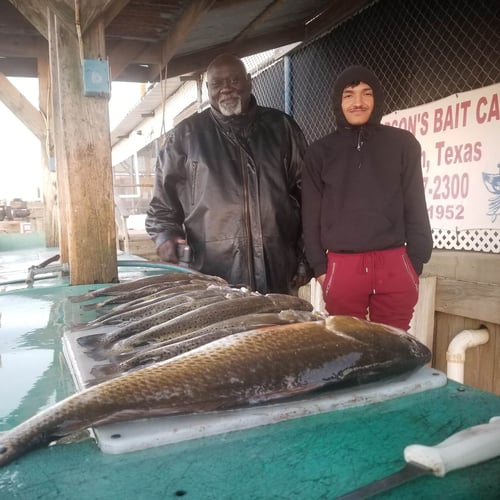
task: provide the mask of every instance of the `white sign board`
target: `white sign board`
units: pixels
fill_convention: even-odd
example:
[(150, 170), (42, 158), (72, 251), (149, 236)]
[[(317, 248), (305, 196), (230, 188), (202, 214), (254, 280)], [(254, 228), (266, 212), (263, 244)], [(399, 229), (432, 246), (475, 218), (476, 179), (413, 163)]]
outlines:
[(427, 104), (409, 109), (394, 112), (382, 118), (382, 123), (405, 129), (414, 134), (422, 146), (422, 164), (427, 203), (431, 226), (435, 228), (455, 230), (474, 229), (500, 229), (500, 83), (483, 88), (455, 95)]

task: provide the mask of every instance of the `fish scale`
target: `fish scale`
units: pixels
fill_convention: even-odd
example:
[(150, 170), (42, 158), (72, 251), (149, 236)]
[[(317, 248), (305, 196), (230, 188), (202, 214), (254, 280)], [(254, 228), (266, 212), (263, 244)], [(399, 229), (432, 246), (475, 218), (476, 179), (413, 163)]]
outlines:
[[(166, 341), (141, 350), (127, 359), (107, 365), (96, 365), (91, 372), (99, 381), (152, 363), (166, 360), (213, 341), (226, 336), (248, 330), (281, 324), (287, 324), (321, 319), (321, 314), (307, 311), (287, 310), (278, 313), (265, 313), (247, 314), (211, 324), (205, 327)], [(93, 379), (91, 383), (97, 383)]]
[(284, 309), (293, 309), (311, 311), (313, 306), (308, 302), (297, 297), (283, 294), (269, 294), (265, 295), (251, 294), (252, 295), (240, 298), (236, 301), (226, 301), (215, 304), (210, 304), (200, 307), (195, 310), (187, 312), (161, 324), (136, 333), (114, 343), (110, 349), (110, 354), (130, 351), (139, 346), (154, 342), (160, 342), (203, 327), (215, 322), (246, 314), (261, 312), (279, 312)]
[(72, 302), (82, 302), (94, 298), (109, 295), (118, 295), (137, 290), (145, 287), (169, 282), (173, 280), (188, 280), (192, 278), (186, 274), (177, 273), (175, 274), (159, 274), (121, 282), (101, 288), (90, 290), (83, 294), (69, 297)]
[(184, 302), (217, 294), (227, 293), (232, 290), (228, 287), (223, 287), (197, 283), (190, 284), (178, 287), (173, 291), (161, 294), (150, 301), (144, 301), (135, 307), (131, 307), (118, 311), (110, 311), (109, 313), (89, 322), (87, 326), (92, 328), (97, 326), (109, 324), (114, 324), (132, 320), (137, 320), (149, 317), (169, 307), (182, 304)]
[(239, 333), (220, 339), (176, 357), (129, 373), (81, 391), (57, 403), (0, 436), (0, 466), (4, 466), (30, 449), (44, 445), (69, 433), (102, 424), (148, 417), (239, 408), (251, 404), (258, 404), (304, 394), (322, 388), (333, 388), (337, 385), (358, 384), (408, 372), (427, 363), (431, 357), (429, 349), (402, 330), (366, 322), (358, 319), (332, 316), (320, 321), (282, 325)]
[(109, 295), (119, 295), (125, 292), (137, 289), (144, 286), (154, 284), (181, 280), (182, 281), (188, 281), (194, 278), (198, 278), (216, 281), (222, 284), (228, 284), (220, 278), (201, 274), (202, 273), (175, 272), (177, 273), (167, 273), (150, 276), (120, 283), (89, 291), (81, 295), (68, 297), (71, 302), (80, 302), (92, 299), (100, 296)]
[[(187, 281), (182, 283), (176, 282), (177, 284), (173, 287), (162, 288), (148, 296), (139, 297), (132, 300), (121, 303), (115, 305), (105, 313), (101, 314), (96, 321), (115, 314), (118, 314), (136, 307), (141, 307), (141, 306), (166, 296), (172, 296), (178, 293), (182, 293), (185, 291), (200, 289), (202, 285), (199, 283), (194, 283), (191, 281)], [(206, 282), (205, 288), (210, 285)]]
[[(125, 303), (130, 306), (145, 300), (148, 300), (148, 297), (153, 297), (157, 295), (161, 295), (168, 292), (169, 289), (173, 289), (191, 284), (195, 282), (195, 280), (178, 280), (170, 282), (164, 282), (156, 284), (145, 285), (137, 289), (132, 290), (119, 295), (113, 295), (102, 301), (90, 304), (86, 304), (82, 306), (82, 310), (94, 310), (102, 309), (109, 306), (113, 306), (113, 309), (121, 306), (125, 307)], [(208, 284), (206, 280), (198, 280), (198, 282)]]
[(80, 345), (88, 347), (93, 349), (98, 348), (105, 348), (125, 337), (133, 335), (137, 332), (143, 331), (190, 311), (206, 305), (221, 301), (227, 300), (223, 294), (215, 292), (206, 297), (191, 301), (184, 300), (182, 303), (165, 309), (146, 317), (130, 323), (125, 326), (115, 329), (107, 333), (103, 333), (92, 335), (79, 337), (77, 341)]

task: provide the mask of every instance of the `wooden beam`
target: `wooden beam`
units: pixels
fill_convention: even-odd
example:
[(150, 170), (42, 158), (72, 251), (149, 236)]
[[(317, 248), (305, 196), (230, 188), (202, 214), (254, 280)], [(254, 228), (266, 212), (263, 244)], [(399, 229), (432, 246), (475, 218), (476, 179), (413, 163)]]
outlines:
[(39, 87), (39, 105), (41, 113), (47, 117), (47, 136), (45, 142), (41, 143), (42, 175), (43, 182), (42, 184), (43, 216), (44, 225), (45, 243), (47, 247), (59, 247), (59, 216), (57, 208), (57, 180), (55, 170), (53, 169), (55, 157), (53, 142), (53, 131), (51, 116), (52, 115), (50, 93), (51, 85), (50, 80), (49, 57), (48, 52), (44, 57), (42, 56), (38, 59)]
[(108, 56), (110, 63), (110, 69), (111, 79), (114, 80), (126, 69), (130, 62), (130, 60), (134, 58), (144, 51), (145, 44), (138, 44), (134, 41), (123, 40), (115, 44), (112, 49), (108, 50)]
[(483, 283), (464, 281), (440, 277), (438, 276), (437, 280), (436, 295), (436, 311), (492, 323), (500, 324), (500, 285), (496, 284)]
[(339, 0), (331, 3), (330, 6), (318, 13), (306, 24), (305, 31), (306, 36), (305, 40), (310, 40), (324, 33), (333, 29), (341, 23), (363, 10), (372, 4), (377, 2), (379, 0)]
[(24, 0), (9, 0), (12, 5), (32, 24), (45, 39), (48, 39), (47, 16), (47, 0), (35, 0), (28, 2)]
[(86, 33), (93, 23), (98, 20), (103, 23), (106, 28), (113, 20), (130, 1), (131, 0), (87, 0), (84, 2), (80, 2), (81, 10), (80, 14), (82, 22), (82, 32)]
[(252, 32), (256, 27), (260, 24), (272, 13), (283, 4), (285, 0), (274, 0), (273, 2), (264, 8), (264, 10), (245, 27), (232, 41), (233, 43), (243, 39), (247, 38), (248, 33)]
[(73, 0), (44, 0), (47, 6), (56, 16), (58, 20), (58, 23), (64, 25), (67, 30), (71, 33), (76, 34), (75, 13), (74, 4)]
[(72, 33), (76, 33), (75, 20), (75, 11), (69, 4), (64, 1), (56, 0), (31, 0), (29, 3), (24, 0), (9, 0), (14, 7), (34, 26), (45, 39), (48, 39), (48, 20), (47, 16), (48, 8), (58, 17), (59, 22), (65, 25), (66, 29)]
[[(168, 66), (168, 77), (172, 77), (204, 71), (208, 63), (215, 57), (224, 52), (230, 52), (242, 57), (251, 55), (273, 47), (283, 46), (304, 40), (304, 28), (300, 27), (293, 30), (289, 29), (257, 37), (247, 37), (246, 39), (227, 43), (192, 54), (170, 58)], [(134, 82), (146, 82), (150, 81), (152, 70), (144, 67), (144, 65), (156, 66), (159, 68), (161, 64), (161, 46), (157, 44), (146, 43), (133, 40), (125, 42), (112, 41), (107, 47), (110, 58), (111, 68), (114, 80)], [(121, 71), (117, 71), (127, 60), (130, 54), (137, 54), (130, 58), (128, 65)]]
[[(71, 285), (117, 282), (116, 230), (115, 226), (108, 105), (107, 100), (99, 97), (88, 97), (83, 94), (82, 68), (80, 61), (78, 39), (56, 20), (55, 27), (56, 61), (50, 62), (58, 76), (57, 106), (59, 115), (56, 133), (61, 137), (56, 140), (57, 166), (62, 155), (63, 176), (61, 188), (67, 191), (64, 196), (65, 210), (68, 218), (66, 226)], [(104, 53), (104, 24), (96, 23), (83, 39), (87, 55), (91, 58)]]
[(139, 65), (129, 65), (121, 72), (115, 77), (115, 81), (127, 82), (144, 83), (149, 82), (149, 68)]
[(68, 246), (69, 230), (69, 206), (70, 208), (68, 176), (64, 146), (64, 132), (62, 128), (62, 114), (60, 80), (61, 77), (59, 63), (57, 38), (58, 36), (57, 24), (55, 15), (49, 10), (48, 15), (49, 51), (51, 98), (51, 113), (49, 113), (49, 127), (51, 131), (54, 143), (55, 161), (57, 189), (58, 231), (58, 236), (60, 259), (62, 263), (69, 264), (69, 250)]
[(0, 73), (0, 99), (16, 116), (23, 124), (27, 126), (34, 135), (43, 143), (46, 137), (46, 126), (45, 121), (41, 113), (24, 96), (7, 78), (4, 74)]
[(152, 68), (150, 72), (150, 81), (157, 79), (177, 50), (182, 44), (188, 34), (198, 23), (215, 2), (215, 0), (194, 0), (188, 7), (172, 29), (169, 32), (165, 40), (160, 43), (161, 51), (161, 62), (160, 66)]
[(272, 47), (282, 46), (301, 41), (304, 39), (304, 29), (301, 27), (296, 29), (283, 31), (256, 38), (250, 38), (233, 43), (224, 44), (188, 55), (176, 57), (171, 60), (168, 66), (168, 77), (173, 77), (194, 72), (204, 71), (209, 62), (218, 55), (225, 52), (229, 52), (237, 55), (240, 57), (244, 57), (255, 54), (264, 50), (268, 50)]
[(36, 58), (9, 58), (0, 58), (0, 72), (6, 76), (13, 77), (29, 77), (36, 78), (38, 75), (37, 62)]
[(39, 35), (28, 36), (20, 35), (10, 35), (7, 37), (2, 37), (0, 44), (0, 52), (2, 59), (6, 57), (35, 58), (47, 53), (48, 49), (46, 39)]

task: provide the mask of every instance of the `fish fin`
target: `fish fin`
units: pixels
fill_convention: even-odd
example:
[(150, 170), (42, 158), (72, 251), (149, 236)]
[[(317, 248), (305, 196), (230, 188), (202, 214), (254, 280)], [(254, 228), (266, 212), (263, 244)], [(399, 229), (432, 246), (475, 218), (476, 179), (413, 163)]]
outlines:
[(80, 337), (77, 338), (77, 342), (80, 346), (94, 349), (97, 348), (104, 334), (102, 333), (99, 333), (95, 334), (87, 335)]
[(121, 375), (121, 371), (119, 365), (112, 363), (113, 364), (97, 365), (92, 368), (90, 372), (94, 378), (85, 381), (85, 386), (88, 387), (94, 386)]
[(102, 361), (109, 360), (109, 352), (97, 346), (95, 348), (84, 351), (87, 356), (95, 361)]
[(71, 433), (61, 437), (52, 442), (50, 445), (73, 444), (80, 443), (93, 437), (88, 429), (84, 429), (77, 432)]

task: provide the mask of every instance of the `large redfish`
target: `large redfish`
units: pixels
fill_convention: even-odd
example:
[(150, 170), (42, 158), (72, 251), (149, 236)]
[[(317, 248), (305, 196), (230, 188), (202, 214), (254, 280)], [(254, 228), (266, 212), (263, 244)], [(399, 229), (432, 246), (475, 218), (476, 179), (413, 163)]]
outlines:
[(0, 436), (0, 466), (5, 465), (29, 450), (76, 431), (101, 424), (150, 417), (230, 409), (302, 395), (311, 391), (349, 384), (353, 385), (378, 380), (385, 377), (410, 371), (430, 361), (430, 351), (414, 338), (401, 330), (348, 317), (333, 316), (320, 321), (281, 325), (238, 333), (215, 341), (176, 357), (107, 381), (70, 396)]

